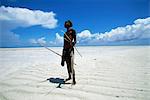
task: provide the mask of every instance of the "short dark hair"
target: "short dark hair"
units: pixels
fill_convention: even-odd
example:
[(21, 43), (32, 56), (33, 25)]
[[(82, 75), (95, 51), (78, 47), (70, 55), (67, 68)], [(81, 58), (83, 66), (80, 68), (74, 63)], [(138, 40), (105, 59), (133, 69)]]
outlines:
[[(73, 26), (71, 21), (69, 20), (67, 20), (66, 22), (65, 20), (65, 25), (63, 25), (67, 28), (68, 27), (72, 27)], [(67, 25), (66, 24), (69, 23), (69, 26)]]

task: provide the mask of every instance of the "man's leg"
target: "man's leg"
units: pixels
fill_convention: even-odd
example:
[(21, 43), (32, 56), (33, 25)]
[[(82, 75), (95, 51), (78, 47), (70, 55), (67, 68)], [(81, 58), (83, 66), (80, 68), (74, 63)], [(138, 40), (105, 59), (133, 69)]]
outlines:
[(61, 66), (64, 66), (64, 56), (62, 56), (61, 62)]
[(67, 66), (68, 75), (69, 77), (65, 80), (67, 81), (71, 79), (71, 75), (72, 71), (71, 70), (71, 65), (70, 64), (71, 60), (69, 56), (66, 60)]
[(73, 83), (71, 83), (75, 85), (76, 84), (75, 77), (74, 62), (74, 54), (72, 50), (71, 55), (71, 69), (72, 71)]
[(64, 66), (65, 56), (65, 52), (66, 52), (63, 48), (62, 54), (61, 65)]

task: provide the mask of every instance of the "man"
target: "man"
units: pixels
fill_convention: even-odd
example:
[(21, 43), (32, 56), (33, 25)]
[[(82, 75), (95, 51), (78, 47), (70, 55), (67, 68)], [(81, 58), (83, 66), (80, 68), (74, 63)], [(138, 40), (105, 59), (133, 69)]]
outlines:
[(64, 26), (67, 30), (64, 34), (64, 44), (63, 48), (62, 57), (61, 65), (64, 66), (64, 62), (66, 62), (67, 65), (68, 75), (69, 76), (65, 81), (71, 80), (69, 79), (73, 78), (73, 80), (72, 84), (74, 85), (76, 84), (75, 77), (74, 62), (74, 46), (76, 43), (76, 34), (75, 30), (71, 28), (72, 26), (72, 22), (69, 20), (65, 22)]

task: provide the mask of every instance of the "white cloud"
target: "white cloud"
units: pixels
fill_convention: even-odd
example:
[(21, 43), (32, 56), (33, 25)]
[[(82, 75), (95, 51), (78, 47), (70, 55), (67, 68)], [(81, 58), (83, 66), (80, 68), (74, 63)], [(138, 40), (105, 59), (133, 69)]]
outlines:
[(55, 36), (56, 37), (55, 40), (51, 41), (49, 41), (49, 42), (45, 40), (47, 38), (43, 37), (36, 39), (29, 39), (29, 43), (30, 43), (35, 46), (39, 46), (40, 44), (39, 43), (43, 44), (47, 46), (60, 46), (61, 45), (62, 47), (63, 41), (63, 36), (62, 36), (58, 33), (56, 33)]
[(78, 35), (79, 38), (91, 38), (92, 36), (91, 32), (89, 30), (85, 30), (83, 31), (79, 34)]
[(148, 38), (150, 39), (150, 17), (143, 19), (139, 19), (135, 20), (133, 25), (128, 25), (124, 27), (119, 27), (115, 29), (112, 29), (111, 31), (103, 33), (96, 33), (92, 34), (89, 30), (85, 30), (80, 33), (77, 34), (78, 39), (80, 44), (94, 44), (98, 43), (99, 44), (103, 42), (108, 42), (121, 41), (125, 41), (137, 39), (141, 39)]
[(46, 44), (46, 42), (45, 37), (42, 37), (38, 39), (30, 39), (29, 42), (33, 44), (40, 44), (38, 43), (42, 44)]
[(41, 25), (42, 27), (51, 28), (49, 29), (54, 28), (57, 26), (57, 19), (55, 19), (55, 13), (51, 12), (45, 12), (38, 10), (32, 10), (25, 8), (9, 7), (1, 6), (0, 9), (0, 14), (1, 12), (0, 19), (1, 20), (10, 21), (20, 25), (17, 26), (27, 27), (25, 26)]
[(54, 41), (51, 41), (49, 42), (51, 46), (59, 46), (63, 44), (63, 36), (62, 36), (58, 33), (55, 34), (56, 37)]
[(20, 27), (28, 27), (36, 25), (41, 25), (43, 27), (51, 29), (56, 27), (57, 25), (57, 19), (55, 19), (55, 13), (51, 12), (45, 12), (38, 10), (31, 10), (26, 8), (10, 7), (1, 6), (0, 9), (0, 22), (1, 24), (0, 31), (1, 29), (0, 34), (1, 37), (0, 42), (0, 47), (10, 46), (22, 46), (22, 44), (20, 40), (21, 37), (17, 34), (12, 32), (12, 30), (17, 28)]
[(29, 39), (29, 42), (32, 44), (37, 44), (37, 40), (35, 39)]
[(37, 42), (42, 44), (46, 44), (45, 37), (41, 37), (43, 38), (39, 38), (37, 41)]
[(60, 33), (56, 33), (56, 41), (55, 39), (56, 43), (57, 43), (61, 44), (63, 41), (63, 37), (58, 34)]

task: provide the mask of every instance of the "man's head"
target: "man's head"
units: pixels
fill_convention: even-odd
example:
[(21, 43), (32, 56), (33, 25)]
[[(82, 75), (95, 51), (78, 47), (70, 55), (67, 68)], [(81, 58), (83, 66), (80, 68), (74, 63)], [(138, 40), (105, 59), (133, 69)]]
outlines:
[(64, 27), (67, 28), (68, 28), (72, 27), (72, 23), (69, 19), (68, 21), (65, 21)]

